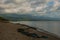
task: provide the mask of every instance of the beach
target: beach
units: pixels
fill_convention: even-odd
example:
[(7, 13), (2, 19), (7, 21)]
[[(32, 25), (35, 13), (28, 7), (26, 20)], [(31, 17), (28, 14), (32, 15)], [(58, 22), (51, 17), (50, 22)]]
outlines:
[(60, 21), (15, 21), (17, 22), (13, 22), (11, 23), (16, 23), (25, 24), (30, 26), (35, 27), (39, 29), (40, 28), (52, 33), (56, 34), (56, 35), (60, 36)]
[(30, 32), (34, 31), (33, 32), (38, 34), (41, 35), (48, 36), (48, 39), (40, 38), (33, 38), (22, 34), (17, 32), (18, 27), (19, 28), (20, 28), (24, 27), (23, 28), (28, 25), (24, 25), (23, 27), (23, 24), (16, 24), (3, 22), (0, 22), (0, 40), (34, 40), (32, 39), (37, 40), (60, 40), (60, 38), (56, 36), (51, 35), (46, 33), (37, 31), (38, 30), (33, 31), (32, 29)]

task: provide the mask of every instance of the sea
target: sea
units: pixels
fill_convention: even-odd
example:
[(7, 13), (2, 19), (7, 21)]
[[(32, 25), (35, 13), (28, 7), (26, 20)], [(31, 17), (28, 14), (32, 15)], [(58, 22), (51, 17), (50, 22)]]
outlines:
[(15, 22), (11, 22), (13, 23), (17, 23), (29, 25), (29, 26), (38, 28), (43, 29), (46, 31), (51, 32), (49, 33), (53, 33), (59, 36), (60, 36), (60, 21), (17, 21)]

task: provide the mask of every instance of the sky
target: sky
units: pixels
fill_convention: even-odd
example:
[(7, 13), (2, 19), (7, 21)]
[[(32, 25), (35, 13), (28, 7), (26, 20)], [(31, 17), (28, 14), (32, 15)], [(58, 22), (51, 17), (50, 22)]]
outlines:
[(40, 16), (44, 16), (55, 17), (60, 17), (60, 0), (0, 0), (0, 12), (3, 13), (15, 13), (19, 14), (17, 13), (22, 14), (31, 14), (31, 12), (36, 12), (37, 15), (34, 14), (34, 16), (38, 16), (36, 15)]

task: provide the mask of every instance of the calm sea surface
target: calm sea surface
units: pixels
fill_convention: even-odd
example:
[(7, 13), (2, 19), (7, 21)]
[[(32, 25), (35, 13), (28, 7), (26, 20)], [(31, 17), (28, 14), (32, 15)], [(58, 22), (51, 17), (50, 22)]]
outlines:
[(60, 21), (19, 21), (15, 22), (12, 23), (19, 23), (28, 25), (33, 27), (40, 28), (41, 28), (52, 33), (54, 33), (60, 36)]

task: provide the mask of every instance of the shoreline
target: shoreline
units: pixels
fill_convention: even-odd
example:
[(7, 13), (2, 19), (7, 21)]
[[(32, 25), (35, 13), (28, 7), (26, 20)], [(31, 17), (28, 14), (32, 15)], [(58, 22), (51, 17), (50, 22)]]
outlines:
[[(13, 40), (25, 40), (26, 39), (27, 40), (31, 40), (35, 38), (30, 39), (32, 38), (30, 37), (29, 37), (17, 32), (17, 29), (22, 28), (26, 29), (24, 28), (28, 27), (32, 27), (24, 24), (14, 24), (9, 22), (5, 23), (6, 22), (0, 22), (0, 36), (1, 38), (0, 39), (3, 40), (10, 40), (8, 39)], [(60, 38), (56, 36), (48, 34), (44, 32), (38, 31), (33, 29), (29, 29), (26, 31), (31, 32), (41, 35), (48, 36), (48, 40), (54, 40), (52, 39), (56, 40), (60, 40)], [(43, 38), (38, 38), (40, 39), (36, 38), (35, 39), (38, 40), (46, 40)], [(16, 38), (17, 38), (18, 39), (16, 39)], [(24, 38), (24, 39), (23, 39), (23, 38)]]

